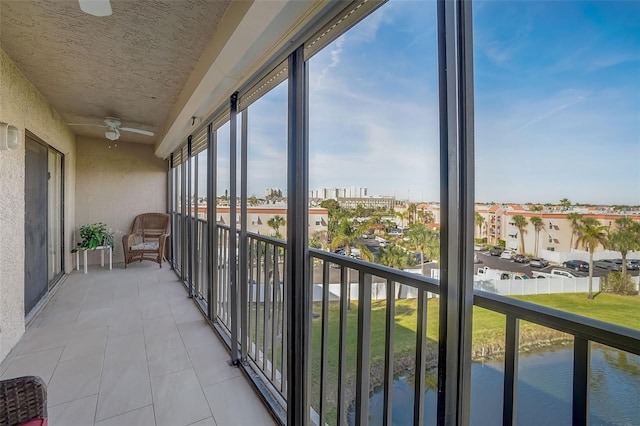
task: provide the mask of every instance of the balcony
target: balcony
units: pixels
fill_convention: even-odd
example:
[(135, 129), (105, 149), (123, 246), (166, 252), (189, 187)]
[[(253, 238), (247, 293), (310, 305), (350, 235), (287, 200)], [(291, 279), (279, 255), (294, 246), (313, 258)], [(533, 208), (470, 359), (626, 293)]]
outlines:
[[(310, 248), (311, 277), (309, 281), (310, 339), (308, 361), (310, 365), (308, 419), (309, 424), (364, 424), (368, 422), (398, 422), (398, 401), (394, 395), (398, 374), (411, 376), (412, 414), (404, 414), (403, 421), (418, 424), (436, 424), (436, 411), (425, 406), (426, 376), (433, 375), (438, 362), (438, 340), (436, 333), (438, 318), (440, 285), (437, 280)], [(286, 301), (287, 288), (291, 285), (285, 274), (288, 245), (283, 241), (249, 232), (236, 231), (239, 250), (231, 250), (231, 228), (225, 225), (216, 225), (215, 236), (218, 245), (213, 257), (216, 264), (213, 280), (207, 281), (209, 254), (206, 248), (208, 225), (206, 221), (174, 213), (174, 226), (180, 237), (191, 228), (193, 262), (177, 266), (179, 275), (189, 277), (191, 267), (193, 280), (186, 280), (196, 303), (231, 347), (235, 347), (238, 363), (256, 383), (276, 415), (286, 412), (287, 386)], [(531, 341), (532, 323), (549, 339), (568, 345), (572, 360), (567, 366), (570, 384), (569, 403), (557, 403), (566, 407), (568, 417), (576, 424), (604, 421), (602, 407), (589, 401), (595, 393), (589, 384), (595, 365), (590, 360), (604, 350), (631, 359), (640, 354), (640, 332), (565, 312), (482, 291), (475, 290), (473, 298), (474, 307), (500, 316), (504, 322), (504, 341), (499, 342), (498, 358), (503, 372), (500, 382), (503, 393), (501, 418), (505, 425), (515, 420), (519, 388), (528, 386), (519, 382), (519, 358), (527, 356), (523, 346), (541, 344), (538, 337)], [(234, 273), (245, 285), (234, 290), (230, 280)], [(412, 342), (409, 353), (398, 347), (399, 342), (407, 342), (407, 335)], [(474, 359), (485, 352), (478, 344), (472, 348)], [(483, 398), (474, 387), (470, 399)], [(547, 388), (538, 395), (548, 400)], [(496, 403), (495, 398), (487, 398), (486, 404)], [(520, 324), (525, 324), (526, 332), (520, 333)]]
[[(176, 271), (149, 263), (131, 264), (127, 269), (91, 267), (88, 275), (75, 271), (61, 283), (2, 366), (2, 379), (22, 375), (39, 375), (48, 383), (50, 424), (147, 424), (170, 425), (212, 424), (273, 424), (286, 409), (286, 352), (284, 298), (289, 283), (282, 272), (287, 246), (283, 241), (249, 233), (246, 242), (246, 256), (241, 256), (236, 273), (245, 277), (247, 285), (238, 289), (239, 310), (232, 313), (230, 227), (218, 224), (214, 293), (205, 282), (208, 269), (207, 222), (174, 214), (175, 238), (178, 242), (191, 222), (194, 231), (193, 280), (179, 278), (189, 271), (173, 261)], [(437, 304), (428, 302), (441, 291), (436, 280), (312, 249), (312, 343), (310, 349), (313, 367), (310, 423), (331, 424), (341, 421), (362, 425), (371, 412), (370, 389), (382, 388), (382, 416), (390, 420), (394, 414), (393, 385), (397, 372), (410, 370), (412, 376), (423, 380), (414, 380), (414, 423), (433, 422), (435, 414), (424, 406), (425, 374), (437, 364), (437, 343), (429, 336), (427, 319)], [(527, 321), (569, 334), (573, 343), (572, 416), (588, 423), (590, 361), (592, 342), (640, 356), (640, 332), (476, 290), (473, 305), (505, 315), (504, 397), (503, 420), (514, 417), (517, 391), (520, 322)], [(394, 352), (396, 335), (413, 331), (414, 346), (410, 355)], [(409, 308), (415, 310), (414, 326), (407, 329), (395, 325)], [(230, 344), (235, 328), (239, 363), (230, 365)], [(339, 353), (329, 353), (329, 349), (337, 338)], [(214, 303), (213, 316), (208, 319), (209, 305)]]
[[(0, 193), (0, 353), (2, 377), (36, 373), (48, 382), (51, 424), (322, 424), (474, 424), (474, 404), (487, 403), (498, 416), (486, 424), (518, 423), (520, 394), (520, 367), (531, 324), (548, 329), (549, 341), (567, 345), (569, 373), (564, 395), (542, 391), (543, 397), (563, 406), (563, 423), (584, 424), (618, 419), (592, 402), (613, 400), (616, 389), (595, 398), (589, 384), (596, 372), (592, 360), (603, 345), (613, 349), (621, 365), (640, 354), (640, 332), (474, 289), (472, 256), (475, 173), (472, 1), (390, 2), (390, 12), (403, 8), (412, 23), (388, 34), (410, 36), (404, 47), (391, 40), (384, 55), (348, 55), (342, 46), (349, 39), (376, 46), (378, 36), (357, 26), (385, 6), (383, 1), (196, 2), (189, 10), (180, 2), (114, 2), (114, 15), (106, 19), (85, 16), (76, 2), (28, 1), (2, 3), (2, 49), (0, 53), (0, 122), (9, 122), (26, 136), (17, 150), (0, 152), (0, 173), (5, 180)], [(440, 280), (433, 279), (309, 248), (310, 138), (317, 145), (338, 152), (361, 145), (372, 151), (361, 163), (391, 161), (377, 146), (392, 147), (402, 163), (366, 169), (390, 178), (414, 165), (404, 183), (430, 182), (440, 207)], [(122, 235), (137, 212), (167, 211), (172, 217), (171, 243), (165, 268), (145, 263), (109, 271), (93, 266), (87, 276), (72, 271), (71, 249), (79, 225), (103, 220)], [(250, 180), (287, 189), (286, 242), (246, 230)], [(474, 359), (486, 351), (498, 356), (493, 392), (473, 388)], [(320, 94), (317, 90), (348, 56), (354, 63), (373, 56), (378, 62), (364, 72), (352, 73), (331, 91)], [(475, 347), (473, 318), (479, 310), (501, 326), (495, 347)], [(548, 114), (530, 111), (516, 128), (527, 130)], [(414, 150), (398, 142), (413, 139), (430, 160), (411, 162)], [(501, 217), (489, 217), (491, 243), (501, 232)], [(35, 268), (42, 274), (28, 303), (25, 299)], [(507, 133), (498, 131), (477, 147), (485, 151)], [(354, 109), (343, 102), (343, 95), (365, 95)], [(387, 93), (375, 100), (369, 82), (386, 86)], [(38, 150), (43, 154), (35, 173), (26, 165)], [(369, 31), (394, 20), (379, 16), (369, 23)], [(413, 70), (404, 64), (416, 54), (423, 62)], [(348, 123), (358, 134), (343, 132), (335, 123)], [(217, 204), (227, 206), (229, 220), (216, 213)], [(312, 108), (318, 94), (327, 102), (322, 109)], [(409, 131), (408, 123), (425, 123), (420, 132)], [(510, 110), (517, 103), (528, 104), (526, 99), (506, 99)], [(274, 150), (265, 142), (272, 133), (279, 144)], [(27, 235), (38, 245), (38, 253), (25, 243)], [(42, 227), (30, 229), (34, 212)], [(309, 134), (330, 127), (333, 135)], [(410, 174), (429, 170), (428, 179)], [(34, 205), (25, 195), (41, 195)], [(525, 420), (538, 421), (535, 409)], [(279, 172), (281, 182), (266, 182)], [(110, 143), (123, 130), (119, 145)], [(256, 156), (254, 147), (270, 148)], [(113, 115), (123, 119), (119, 130)], [(247, 177), (259, 168), (266, 173)], [(122, 255), (116, 241), (115, 259)], [(368, 133), (373, 144), (362, 143)]]
[(147, 262), (128, 266), (126, 270), (120, 264), (112, 271), (98, 267), (91, 267), (89, 273), (75, 272), (67, 277), (31, 324), (23, 337), (2, 364), (2, 378), (37, 374), (48, 383), (48, 399), (49, 423), (53, 425), (183, 425), (274, 424), (271, 416), (239, 368), (229, 365), (229, 352), (192, 302), (173, 271)]

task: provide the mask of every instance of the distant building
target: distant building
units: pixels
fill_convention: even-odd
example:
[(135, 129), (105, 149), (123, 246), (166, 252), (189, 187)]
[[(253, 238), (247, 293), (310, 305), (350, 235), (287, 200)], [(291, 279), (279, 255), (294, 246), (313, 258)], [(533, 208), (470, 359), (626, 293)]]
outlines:
[(266, 188), (265, 191), (265, 197), (266, 199), (275, 198), (282, 198), (282, 191), (281, 189), (276, 187), (277, 188)]
[[(622, 214), (614, 211), (610, 208), (587, 208), (575, 211), (563, 211), (555, 206), (547, 206), (541, 211), (530, 211), (527, 207), (513, 204), (501, 205), (476, 205), (476, 210), (484, 219), (482, 227), (476, 226), (475, 235), (479, 238), (487, 238), (487, 244), (498, 244), (499, 240), (504, 240), (507, 248), (518, 250), (521, 242), (520, 230), (514, 225), (513, 216), (520, 215), (526, 219), (527, 223), (524, 234), (524, 249), (526, 253), (534, 254), (537, 242), (538, 254), (543, 250), (565, 252), (575, 249), (578, 236), (574, 231), (572, 224), (567, 215), (573, 212), (580, 212), (584, 218), (592, 218), (598, 220), (601, 225), (608, 227), (615, 226), (615, 220), (622, 217), (627, 217), (633, 220), (640, 221), (640, 214)], [(533, 216), (543, 219), (543, 227), (536, 233), (534, 226), (529, 222)], [(595, 251), (604, 251), (600, 245)], [(577, 246), (578, 250), (586, 250), (581, 246)]]
[(328, 199), (351, 198), (364, 198), (368, 197), (368, 189), (363, 187), (337, 188), (325, 188), (321, 189), (311, 190), (309, 196), (312, 199)]
[[(269, 220), (277, 215), (287, 220), (287, 208), (284, 204), (274, 205), (247, 206), (247, 231), (257, 233), (263, 235), (272, 236), (276, 231), (268, 225)], [(309, 208), (309, 234), (310, 236), (317, 232), (327, 231), (328, 227), (328, 210), (319, 207)], [(230, 206), (216, 206), (216, 222), (221, 224), (230, 225)], [(198, 207), (198, 217), (202, 219), (206, 219), (207, 213), (207, 205)], [(279, 231), (281, 235), (286, 236), (286, 231), (287, 227), (286, 224), (280, 227)], [(240, 228), (240, 209), (238, 208), (236, 217)]]
[(368, 189), (363, 187), (337, 188), (327, 188), (311, 190), (309, 193), (310, 205), (318, 205), (323, 201), (329, 199), (333, 199), (337, 201), (341, 207), (348, 209), (354, 209), (359, 205), (368, 208), (378, 208), (382, 207), (391, 209), (398, 204), (394, 196), (381, 196), (373, 197), (368, 195)]
[(337, 198), (337, 201), (341, 207), (348, 209), (355, 209), (359, 205), (366, 208), (378, 208), (383, 207), (389, 209), (393, 209), (397, 202), (395, 197), (387, 196), (383, 196), (381, 197), (369, 197), (363, 198), (359, 197), (343, 198)]

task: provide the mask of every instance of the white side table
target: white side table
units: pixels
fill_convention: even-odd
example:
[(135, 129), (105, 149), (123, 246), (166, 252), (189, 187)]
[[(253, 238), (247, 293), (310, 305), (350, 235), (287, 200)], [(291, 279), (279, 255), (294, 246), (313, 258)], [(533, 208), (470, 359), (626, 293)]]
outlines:
[[(108, 250), (109, 258), (109, 270), (112, 270), (112, 246), (99, 246), (94, 249), (97, 250), (101, 250), (101, 266), (104, 267), (104, 254), (105, 250)], [(78, 248), (78, 251), (76, 251), (76, 270), (79, 270), (79, 253), (81, 249), (84, 253), (84, 273), (87, 274), (88, 272), (87, 256), (87, 252), (92, 250), (82, 248)]]

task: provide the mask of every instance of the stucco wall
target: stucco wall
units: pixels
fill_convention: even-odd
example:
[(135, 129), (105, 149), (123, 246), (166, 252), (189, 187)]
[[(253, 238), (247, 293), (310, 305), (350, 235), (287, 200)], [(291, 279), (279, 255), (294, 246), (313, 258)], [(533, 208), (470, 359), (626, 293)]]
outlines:
[[(71, 230), (75, 222), (75, 137), (58, 114), (22, 74), (8, 56), (0, 48), (0, 122), (6, 122), (20, 129), (22, 136), (20, 147), (13, 151), (0, 151), (0, 357), (2, 361), (24, 332), (24, 318), (24, 227), (25, 213), (24, 206), (25, 147), (24, 138), (26, 129), (65, 155), (65, 246), (71, 245)], [(68, 271), (72, 268), (70, 255), (67, 250), (65, 258), (65, 267)]]
[[(135, 216), (143, 212), (166, 212), (167, 180), (167, 163), (154, 155), (154, 147), (150, 145), (131, 143), (118, 143), (117, 147), (110, 147), (106, 139), (79, 137), (77, 145), (77, 175), (76, 194), (78, 202), (76, 208), (76, 233), (83, 224), (103, 222), (115, 233), (114, 262), (123, 262), (122, 235), (128, 233)], [(100, 255), (96, 253), (89, 253), (89, 264), (100, 263)]]

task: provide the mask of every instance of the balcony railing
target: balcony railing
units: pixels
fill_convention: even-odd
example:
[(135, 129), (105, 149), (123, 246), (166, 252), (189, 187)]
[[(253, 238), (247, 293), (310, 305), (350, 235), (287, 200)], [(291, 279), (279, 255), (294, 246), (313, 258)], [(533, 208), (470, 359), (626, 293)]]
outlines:
[[(310, 376), (309, 421), (316, 424), (345, 424), (347, 411), (352, 410), (356, 424), (366, 424), (369, 414), (370, 393), (373, 386), (381, 386), (383, 395), (383, 424), (392, 424), (392, 390), (396, 369), (396, 324), (409, 302), (415, 311), (415, 323), (407, 329), (414, 330), (415, 345), (409, 354), (401, 355), (410, 362), (413, 379), (413, 425), (423, 425), (425, 413), (424, 401), (426, 366), (434, 363), (433, 354), (437, 343), (427, 339), (428, 298), (439, 294), (438, 280), (310, 248), (309, 255), (313, 299), (311, 303), (313, 315), (308, 326), (311, 331), (310, 354), (314, 371)], [(286, 344), (286, 322), (287, 302), (284, 297), (288, 284), (284, 271), (287, 246), (284, 241), (251, 233), (247, 233), (246, 254), (238, 253), (238, 277), (247, 277), (242, 286), (238, 286), (238, 319), (232, 319), (229, 226), (217, 225), (218, 245), (216, 249), (216, 287), (211, 295), (207, 290), (207, 222), (196, 220), (194, 272), (192, 282), (188, 282), (205, 315), (211, 302), (215, 304), (215, 317), (210, 318), (229, 345), (236, 344), (241, 358), (240, 365), (252, 374), (257, 387), (273, 407), (274, 413), (282, 415), (286, 409)], [(640, 331), (630, 329), (510, 298), (475, 290), (474, 305), (506, 316), (506, 328), (504, 367), (503, 424), (512, 424), (515, 419), (519, 322), (526, 321), (566, 333), (574, 338), (572, 408), (573, 424), (587, 424), (589, 416), (588, 390), (590, 343), (594, 342), (640, 356)], [(383, 325), (371, 319), (384, 310)], [(238, 342), (231, 342), (232, 327), (237, 327)], [(371, 374), (374, 370), (380, 372), (375, 383)], [(179, 238), (181, 232), (174, 229), (174, 238)], [(329, 352), (337, 346), (337, 353)]]

